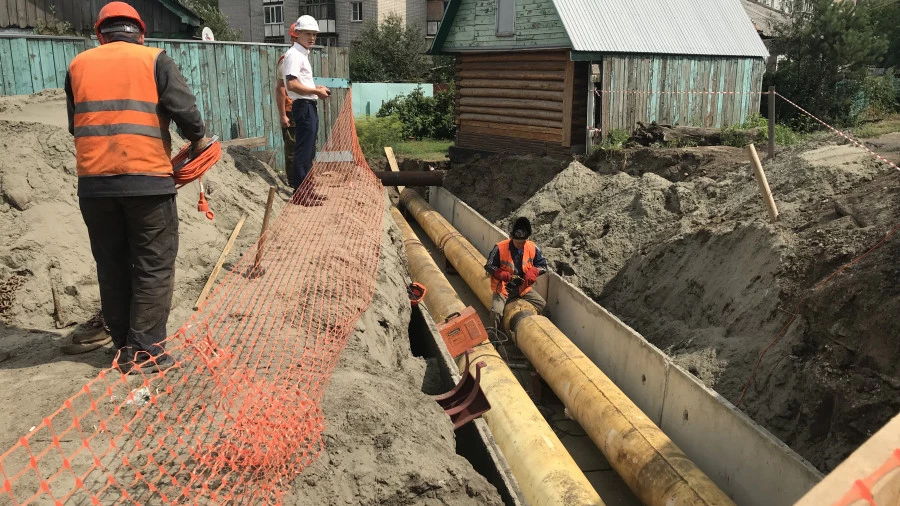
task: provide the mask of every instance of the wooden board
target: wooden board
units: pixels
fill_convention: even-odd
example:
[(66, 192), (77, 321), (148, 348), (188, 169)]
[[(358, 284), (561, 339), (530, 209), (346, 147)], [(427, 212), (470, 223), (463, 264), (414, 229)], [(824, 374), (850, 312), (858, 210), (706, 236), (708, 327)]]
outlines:
[(515, 99), (468, 97), (460, 97), (459, 106), (473, 106), (499, 108), (508, 108), (529, 109), (549, 111), (562, 112), (563, 108), (562, 102), (543, 100)]
[(469, 79), (467, 78), (458, 80), (458, 85), (461, 89), (466, 88), (498, 88), (520, 90), (535, 90), (561, 92), (565, 89), (563, 81), (540, 81), (518, 80), (494, 79)]
[(527, 71), (536, 71), (543, 72), (552, 71), (561, 73), (565, 71), (566, 61), (532, 62), (502, 61), (496, 62), (463, 62), (456, 66), (459, 71), (481, 71), (504, 70)]
[(540, 119), (520, 118), (503, 115), (477, 114), (462, 112), (459, 119), (464, 122), (468, 120), (494, 123), (499, 124), (511, 125), (522, 126), (531, 126), (551, 128), (558, 128), (562, 130), (563, 124), (562, 120), (553, 121)]
[(254, 137), (252, 138), (240, 138), (220, 142), (221, 146), (224, 147), (238, 146), (250, 148), (267, 146), (268, 140), (266, 137)]
[(563, 97), (561, 93), (557, 92), (534, 90), (516, 90), (500, 89), (478, 88), (459, 88), (459, 94), (461, 98), (466, 97), (519, 99), (534, 100), (555, 101), (562, 104)]
[(569, 59), (568, 50), (558, 51), (510, 51), (487, 53), (463, 53), (459, 55), (462, 62), (498, 62), (521, 61), (537, 62), (546, 61), (565, 61)]
[(456, 74), (458, 80), (475, 79), (500, 80), (520, 80), (545, 82), (564, 81), (565, 77), (564, 72), (523, 70), (458, 70)]
[(570, 152), (557, 142), (529, 139), (520, 137), (514, 138), (483, 133), (458, 132), (457, 146), (467, 148), (500, 153), (507, 152), (513, 152), (517, 154), (530, 153), (568, 157)]
[(563, 121), (563, 116), (561, 112), (547, 111), (530, 109), (516, 108), (495, 108), (480, 106), (460, 106), (460, 113), (484, 114), (522, 118), (529, 118), (541, 120), (547, 120), (557, 122)]
[(509, 125), (501, 125), (482, 122), (471, 121), (460, 124), (460, 130), (467, 133), (493, 135), (501, 135), (512, 138), (519, 138), (532, 139), (560, 143), (562, 138), (562, 133), (561, 129), (553, 129), (538, 127), (518, 127), (510, 130)]
[[(385, 145), (384, 150), (385, 154), (392, 172), (400, 172), (392, 147), (386, 146)], [(398, 192), (401, 192), (406, 188), (403, 186), (396, 186)]]
[(563, 105), (562, 118), (563, 137), (562, 141), (563, 145), (567, 147), (571, 146), (572, 134), (572, 121), (574, 85), (574, 62), (568, 61), (566, 67), (565, 73)]

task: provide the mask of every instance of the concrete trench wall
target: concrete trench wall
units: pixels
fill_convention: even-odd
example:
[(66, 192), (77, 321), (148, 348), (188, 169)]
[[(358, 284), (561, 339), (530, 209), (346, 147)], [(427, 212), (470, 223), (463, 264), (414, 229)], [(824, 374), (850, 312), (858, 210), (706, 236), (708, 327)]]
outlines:
[[(553, 272), (539, 280), (535, 288), (547, 301), (548, 318), (563, 332), (724, 491), (740, 506), (776, 506), (793, 504), (822, 479), (821, 473), (782, 442), (692, 375), (674, 364), (664, 353), (575, 287)], [(429, 198), (431, 205), (484, 255), (507, 235), (442, 187), (430, 187)]]

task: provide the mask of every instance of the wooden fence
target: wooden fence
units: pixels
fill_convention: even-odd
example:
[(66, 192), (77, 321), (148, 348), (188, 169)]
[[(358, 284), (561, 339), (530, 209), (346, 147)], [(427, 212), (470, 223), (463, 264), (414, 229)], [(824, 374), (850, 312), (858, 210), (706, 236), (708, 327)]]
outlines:
[[(288, 45), (148, 39), (146, 45), (164, 49), (180, 67), (187, 83), (196, 96), (210, 135), (218, 135), (223, 140), (242, 138), (265, 137), (267, 142), (264, 150), (279, 153), (274, 159), (274, 166), (283, 170), (283, 141), (274, 93), (277, 61)], [(0, 36), (0, 95), (32, 94), (48, 88), (63, 88), (69, 62), (80, 52), (96, 46), (96, 40), (76, 37)], [(322, 145), (336, 119), (348, 92), (349, 58), (346, 48), (316, 48), (309, 56), (317, 82), (333, 88), (331, 98), (320, 105), (320, 117), (318, 145)]]

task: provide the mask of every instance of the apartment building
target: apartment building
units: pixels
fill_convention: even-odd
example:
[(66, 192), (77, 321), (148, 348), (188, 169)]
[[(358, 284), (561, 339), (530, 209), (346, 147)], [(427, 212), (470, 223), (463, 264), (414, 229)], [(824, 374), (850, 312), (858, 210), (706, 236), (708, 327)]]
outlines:
[(287, 41), (287, 27), (302, 14), (309, 14), (319, 21), (320, 33), (316, 44), (330, 46), (347, 46), (359, 36), (365, 21), (382, 19), (390, 13), (399, 14), (408, 25), (417, 26), (426, 37), (431, 38), (435, 35), (448, 0), (219, 0), (220, 9), (228, 17), (230, 25), (241, 32), (244, 41), (281, 43)]

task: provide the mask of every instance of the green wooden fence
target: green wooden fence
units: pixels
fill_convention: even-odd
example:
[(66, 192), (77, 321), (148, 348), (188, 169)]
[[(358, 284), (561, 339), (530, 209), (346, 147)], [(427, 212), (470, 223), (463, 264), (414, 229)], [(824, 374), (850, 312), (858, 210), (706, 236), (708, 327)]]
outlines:
[[(217, 135), (223, 140), (259, 137), (267, 138), (266, 150), (281, 153), (284, 148), (274, 92), (277, 59), (287, 50), (287, 45), (148, 39), (146, 45), (164, 49), (179, 66), (190, 88), (195, 94), (209, 133)], [(77, 53), (96, 46), (97, 40), (76, 37), (8, 36), (0, 35), (0, 95), (32, 94), (48, 88), (63, 88), (69, 63)], [(309, 57), (317, 81), (333, 88), (332, 97), (320, 106), (319, 145), (323, 144), (335, 121), (348, 92), (349, 58), (346, 48), (328, 47), (314, 50)], [(274, 166), (283, 170), (283, 156), (274, 156)]]

